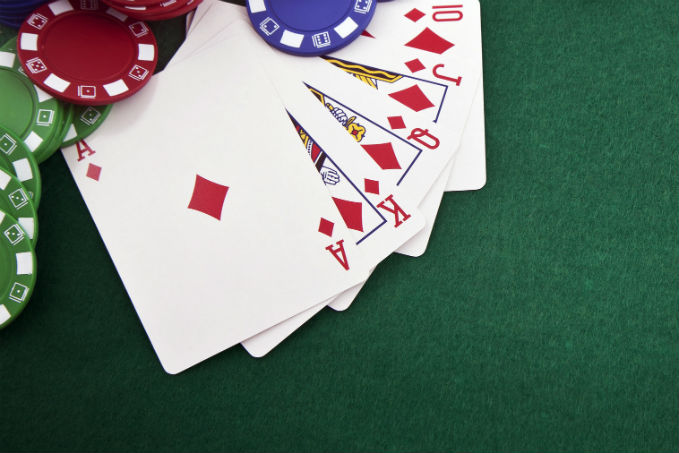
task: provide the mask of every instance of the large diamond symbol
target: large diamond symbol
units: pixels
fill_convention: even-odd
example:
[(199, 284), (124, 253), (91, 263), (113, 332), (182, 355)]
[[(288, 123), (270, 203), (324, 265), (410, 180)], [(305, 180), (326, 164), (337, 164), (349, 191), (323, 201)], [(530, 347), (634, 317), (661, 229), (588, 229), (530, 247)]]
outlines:
[(454, 46), (454, 44), (441, 37), (429, 28), (425, 28), (424, 30), (405, 45), (406, 46), (430, 52), (438, 54), (442, 54), (452, 47)]
[(390, 94), (388, 95), (395, 100), (416, 112), (418, 112), (435, 106), (427, 97), (417, 84), (410, 87)]
[(213, 182), (204, 178), (197, 174), (196, 176), (192, 198), (187, 208), (198, 211), (220, 220), (225, 199), (229, 187)]
[(340, 213), (347, 227), (357, 231), (363, 232), (362, 211), (362, 203), (332, 197), (332, 198)]
[(400, 169), (401, 167), (396, 156), (391, 141), (386, 143), (378, 144), (361, 145), (363, 148), (370, 156), (383, 170), (390, 169)]

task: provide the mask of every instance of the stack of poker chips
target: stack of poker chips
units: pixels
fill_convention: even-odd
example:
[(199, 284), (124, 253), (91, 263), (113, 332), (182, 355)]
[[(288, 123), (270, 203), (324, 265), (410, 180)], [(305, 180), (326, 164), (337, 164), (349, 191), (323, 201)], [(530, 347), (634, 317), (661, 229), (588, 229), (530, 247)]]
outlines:
[(201, 0), (107, 0), (103, 0), (106, 4), (128, 16), (139, 20), (152, 21), (167, 20), (185, 14), (194, 9), (203, 1)]
[(113, 103), (133, 95), (150, 81), (158, 59), (157, 44), (152, 31), (145, 22), (120, 12), (96, 0), (57, 0), (37, 8), (21, 25), (17, 42), (17, 54), (25, 73), (36, 86), (58, 99), (80, 105), (99, 106)]
[(0, 302), (0, 328), (9, 324), (21, 313), (28, 302), (35, 284), (36, 268), (35, 246), (38, 234), (37, 210), (41, 196), (41, 180), (37, 159), (44, 159), (61, 144), (65, 136), (62, 132), (73, 113), (64, 104), (36, 88), (22, 72), (14, 51), (15, 43), (13, 39), (0, 49), (0, 293), (4, 296)]
[[(57, 0), (49, 3), (23, 0), (0, 6), (3, 19), (12, 20), (8, 25), (20, 28), (18, 36), (0, 47), (0, 329), (10, 324), (23, 310), (30, 298), (36, 279), (36, 261), (35, 250), (38, 228), (37, 212), (41, 194), (41, 178), (38, 166), (61, 147), (73, 145), (87, 137), (105, 120), (114, 102), (131, 96), (148, 83), (157, 64), (157, 44), (151, 29), (137, 17), (141, 14), (152, 20), (179, 15), (196, 6), (196, 0), (167, 2), (162, 5), (146, 1), (117, 0), (121, 8), (133, 4), (131, 14), (123, 14), (98, 0)], [(10, 9), (15, 15), (8, 17)]]
[(97, 106), (76, 105), (59, 100), (37, 87), (26, 74), (16, 54), (17, 39), (13, 38), (0, 47), (0, 294), (6, 295), (0, 301), (0, 329), (8, 325), (21, 313), (28, 302), (35, 283), (36, 261), (34, 250), (38, 236), (38, 223), (37, 212), (41, 197), (41, 177), (38, 165), (44, 161), (61, 147), (71, 145), (88, 136), (103, 122), (111, 109), (111, 105)]

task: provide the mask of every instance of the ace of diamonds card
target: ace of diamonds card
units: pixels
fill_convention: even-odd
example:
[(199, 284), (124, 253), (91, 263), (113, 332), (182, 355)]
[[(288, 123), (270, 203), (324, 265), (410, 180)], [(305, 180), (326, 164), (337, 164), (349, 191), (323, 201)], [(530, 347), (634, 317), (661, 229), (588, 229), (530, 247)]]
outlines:
[(367, 269), (352, 238), (309, 157), (299, 150), (299, 138), (283, 109), (269, 107), (275, 92), (255, 61), (250, 60), (246, 49), (234, 49), (229, 56), (228, 71), (209, 54), (200, 54), (155, 77), (139, 95), (115, 105), (105, 124), (91, 137), (62, 152), (164, 369), (175, 374), (367, 279)]

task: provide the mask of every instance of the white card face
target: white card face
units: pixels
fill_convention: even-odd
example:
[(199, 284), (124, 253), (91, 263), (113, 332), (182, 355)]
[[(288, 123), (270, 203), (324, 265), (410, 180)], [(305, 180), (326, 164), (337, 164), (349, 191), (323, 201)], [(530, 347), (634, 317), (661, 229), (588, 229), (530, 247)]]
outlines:
[[(478, 0), (460, 0), (450, 3), (427, 0), (400, 0), (393, 2), (387, 2), (379, 5), (380, 9), (368, 26), (366, 31), (377, 40), (387, 40), (396, 47), (404, 47), (415, 52), (425, 52), (434, 56), (439, 55), (442, 59), (440, 63), (445, 64), (446, 56), (454, 53), (458, 56), (472, 59), (480, 66), (481, 52), (480, 6)], [(441, 67), (436, 70), (445, 76), (446, 67)]]
[[(308, 155), (300, 150), (300, 140), (278, 103), (268, 108), (277, 95), (257, 63), (249, 57), (247, 47), (234, 48), (227, 62), (202, 53), (158, 75), (136, 96), (116, 104), (104, 125), (85, 141), (62, 152), (164, 369), (174, 374), (364, 281), (369, 273), (360, 253)], [(238, 91), (224, 88), (239, 85)], [(249, 83), (241, 84), (245, 73)]]
[(202, 3), (197, 10), (191, 22), (184, 42), (174, 55), (168, 64), (176, 63), (196, 54), (203, 45), (214, 40), (218, 40), (220, 36), (227, 34), (231, 23), (236, 20), (240, 20), (240, 14), (235, 14), (236, 8), (243, 8), (235, 5), (212, 1)]
[(197, 25), (214, 4), (215, 4), (220, 0), (203, 0), (202, 4), (199, 4), (197, 8), (186, 14), (186, 35), (188, 36), (191, 32), (195, 25)]
[(483, 78), (479, 82), (466, 126), (462, 136), (460, 146), (446, 186), (446, 191), (457, 191), (478, 190), (484, 187), (487, 181), (486, 166), (485, 116)]
[[(482, 63), (481, 28), (480, 6), (478, 0), (461, 0), (451, 4), (444, 4), (429, 0), (400, 0), (396, 2), (384, 2), (366, 30), (376, 39), (387, 41), (395, 45), (408, 46), (415, 53), (432, 53), (426, 49), (426, 42), (435, 43), (434, 36), (438, 36), (455, 45), (450, 53), (468, 57), (481, 67)], [(481, 77), (467, 124), (465, 128), (447, 189), (451, 191), (468, 190), (477, 190), (484, 186), (486, 181), (484, 100), (483, 95), (483, 81)]]

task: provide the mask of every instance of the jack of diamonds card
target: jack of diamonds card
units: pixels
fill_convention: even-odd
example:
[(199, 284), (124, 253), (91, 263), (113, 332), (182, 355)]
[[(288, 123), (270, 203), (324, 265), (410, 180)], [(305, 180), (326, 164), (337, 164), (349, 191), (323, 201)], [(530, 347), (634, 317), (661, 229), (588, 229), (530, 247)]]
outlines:
[[(450, 5), (434, 1), (402, 0), (397, 2), (384, 3), (380, 5), (380, 14), (374, 17), (364, 35), (400, 46), (410, 47), (417, 54), (428, 55), (425, 36), (437, 36), (453, 44), (450, 53), (468, 58), (472, 64), (482, 67), (481, 10), (479, 0), (459, 0)], [(477, 190), (485, 185), (486, 175), (485, 124), (483, 74), (479, 80), (468, 120), (463, 133), (455, 164), (452, 170), (446, 190)], [(446, 82), (445, 67), (437, 67), (438, 74), (443, 76), (442, 82)]]

